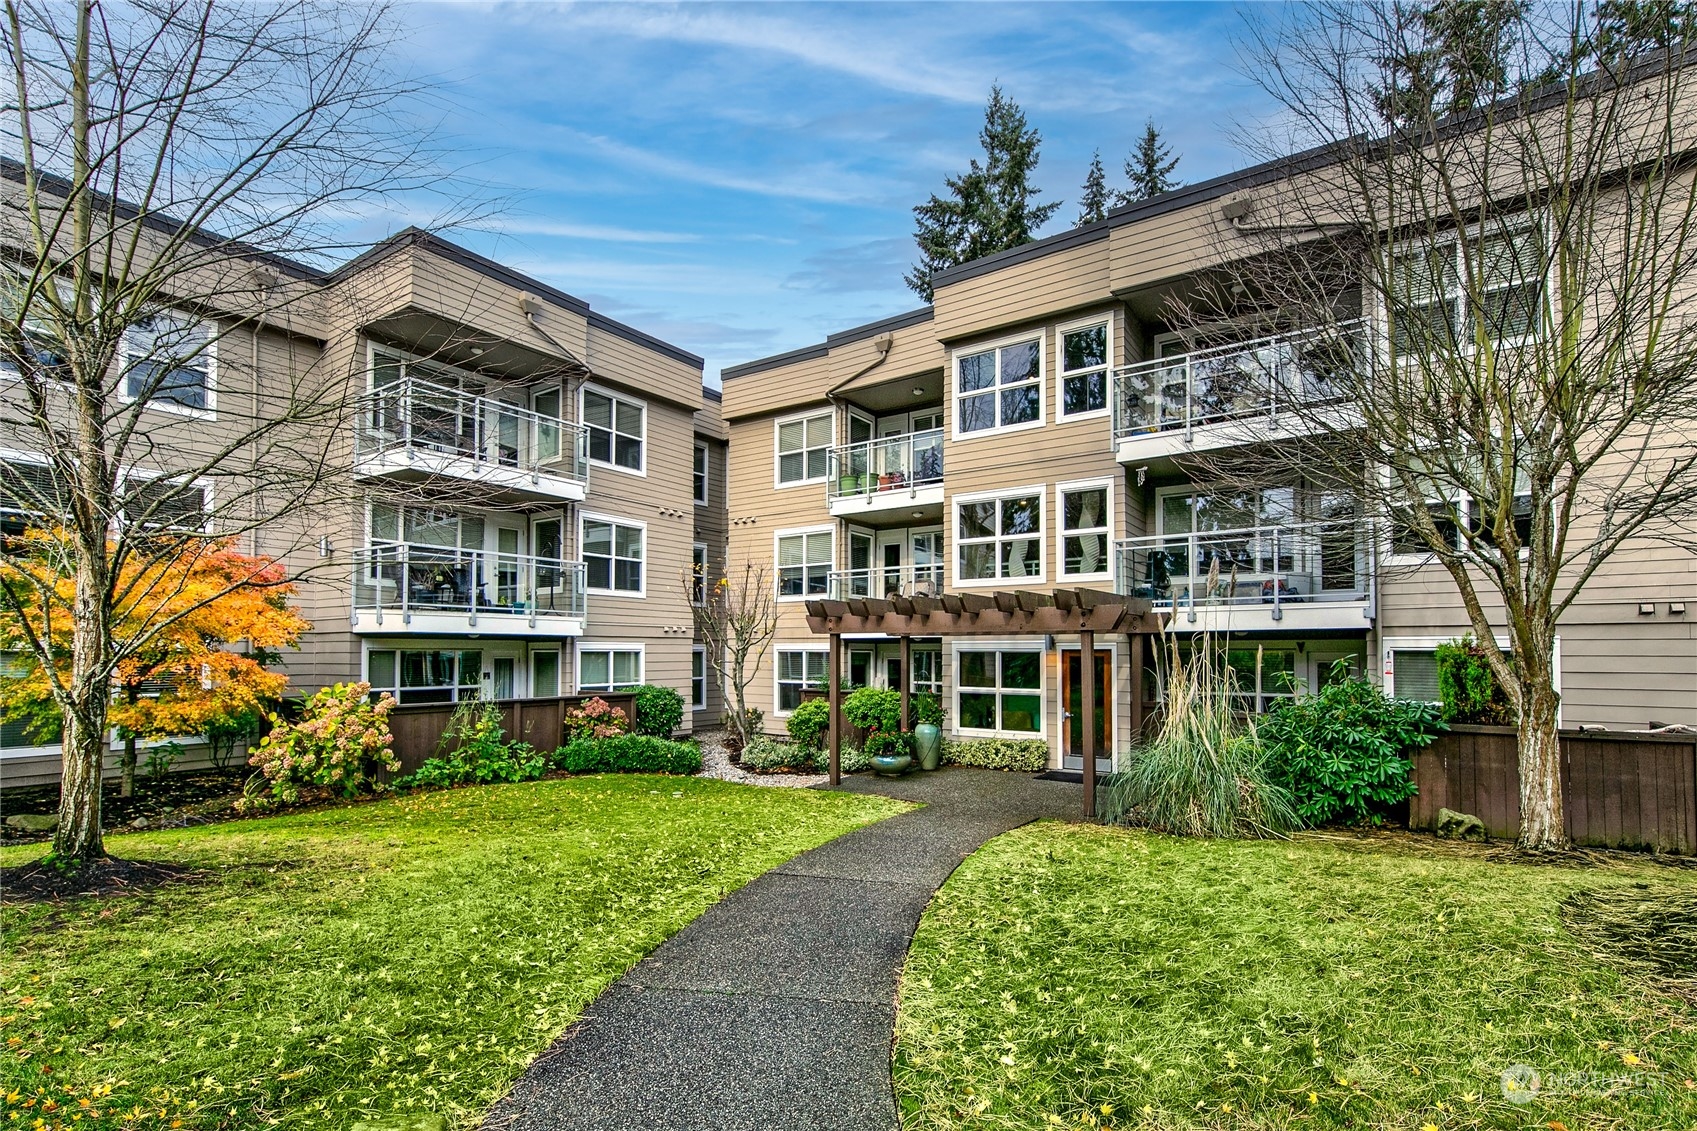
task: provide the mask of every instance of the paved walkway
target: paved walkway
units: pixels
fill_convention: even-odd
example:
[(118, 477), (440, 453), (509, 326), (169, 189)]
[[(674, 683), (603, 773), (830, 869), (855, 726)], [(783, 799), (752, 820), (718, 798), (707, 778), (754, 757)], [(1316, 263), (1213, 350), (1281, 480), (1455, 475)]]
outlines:
[(485, 1122), (485, 1128), (536, 1131), (545, 1129), (751, 1131), (791, 1126), (829, 1131), (894, 1131), (900, 1127), (888, 1073), (896, 994), (904, 958), (921, 914), (937, 888), (963, 859), (990, 838), (1036, 818), (1077, 816), (1079, 787), (1016, 774), (954, 769), (889, 781), (855, 775), (842, 788), (924, 802), (927, 806), (857, 830), (762, 875), (708, 910), (607, 989), (531, 1068)]

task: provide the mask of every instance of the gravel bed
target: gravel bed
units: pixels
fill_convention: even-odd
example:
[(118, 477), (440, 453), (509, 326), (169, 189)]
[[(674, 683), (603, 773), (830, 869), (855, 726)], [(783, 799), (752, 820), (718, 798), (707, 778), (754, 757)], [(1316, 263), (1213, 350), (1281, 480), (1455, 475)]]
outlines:
[(780, 773), (752, 773), (732, 764), (724, 744), (725, 731), (720, 730), (696, 732), (695, 737), (699, 743), (703, 760), (702, 776), (739, 783), (774, 787), (805, 788), (821, 784), (829, 780), (826, 774)]

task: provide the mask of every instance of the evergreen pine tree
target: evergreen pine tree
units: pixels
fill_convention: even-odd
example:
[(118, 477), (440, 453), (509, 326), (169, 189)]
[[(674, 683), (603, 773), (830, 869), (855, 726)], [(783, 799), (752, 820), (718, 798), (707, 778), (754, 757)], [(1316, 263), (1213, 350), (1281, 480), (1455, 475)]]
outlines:
[(1180, 186), (1181, 182), (1172, 176), (1180, 158), (1171, 154), (1170, 147), (1162, 142), (1160, 132), (1150, 119), (1144, 133), (1133, 153), (1126, 160), (1124, 169), (1128, 182), (1127, 190), (1116, 193), (1115, 204), (1121, 205), (1146, 199)]
[(1105, 172), (1098, 149), (1094, 152), (1087, 176), (1081, 191), (1080, 209), (1077, 224), (1082, 225), (1101, 220), (1105, 217), (1109, 201), (1109, 194), (1105, 182)]
[(982, 164), (974, 158), (967, 173), (945, 180), (947, 195), (934, 195), (914, 210), (920, 260), (903, 281), (929, 303), (932, 297), (931, 277), (936, 271), (1032, 241), (1036, 231), (1062, 205), (1060, 201), (1037, 205), (1032, 201), (1042, 191), (1031, 184), (1031, 176), (1039, 160), (1040, 132), (1028, 125), (1022, 110), (995, 85), (991, 91), (979, 140), (986, 156)]

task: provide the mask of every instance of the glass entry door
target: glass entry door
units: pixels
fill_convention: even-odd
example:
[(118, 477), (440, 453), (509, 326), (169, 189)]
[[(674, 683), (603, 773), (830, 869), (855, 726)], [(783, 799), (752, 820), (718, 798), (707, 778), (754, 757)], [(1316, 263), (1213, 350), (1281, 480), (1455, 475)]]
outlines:
[[(1074, 649), (1061, 652), (1062, 684), (1064, 689), (1063, 768), (1080, 770), (1084, 767), (1081, 752), (1083, 740), (1081, 650)], [(1098, 773), (1110, 773), (1113, 767), (1112, 747), (1113, 692), (1111, 650), (1098, 649), (1094, 651), (1095, 669), (1095, 711), (1093, 723), (1095, 735), (1096, 767)]]

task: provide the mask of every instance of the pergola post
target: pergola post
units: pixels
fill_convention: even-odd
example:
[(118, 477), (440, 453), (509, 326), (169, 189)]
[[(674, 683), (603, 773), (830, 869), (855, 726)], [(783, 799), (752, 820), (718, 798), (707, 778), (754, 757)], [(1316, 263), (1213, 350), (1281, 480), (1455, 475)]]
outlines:
[(1133, 741), (1140, 746), (1143, 740), (1144, 712), (1144, 672), (1146, 637), (1142, 633), (1129, 634), (1131, 693), (1131, 730)]
[(1080, 631), (1081, 735), (1083, 794), (1083, 816), (1088, 820), (1095, 818), (1096, 768), (1096, 737), (1094, 731), (1096, 696), (1094, 661), (1094, 632), (1088, 628)]
[(841, 781), (841, 689), (840, 685), (841, 659), (841, 645), (840, 634), (834, 632), (829, 635), (828, 660), (829, 754), (828, 772), (830, 785), (837, 786)]
[(911, 637), (903, 634), (900, 638), (900, 727), (903, 733), (911, 733), (911, 671), (910, 667), (912, 654)]

